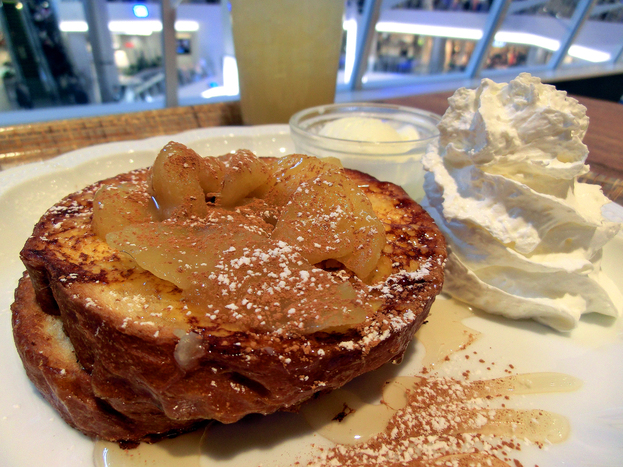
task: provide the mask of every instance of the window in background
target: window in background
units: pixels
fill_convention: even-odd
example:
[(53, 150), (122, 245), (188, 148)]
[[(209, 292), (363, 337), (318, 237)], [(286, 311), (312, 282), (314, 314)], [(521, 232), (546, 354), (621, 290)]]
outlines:
[(61, 112), (75, 110), (86, 105), (135, 103), (148, 100), (159, 94), (158, 88), (163, 88), (161, 68), (162, 56), (160, 33), (162, 27), (158, 18), (159, 4), (143, 5), (138, 16), (134, 11), (135, 3), (109, 3), (104, 0), (64, 1), (51, 3), (46, 0), (3, 1), (0, 13), (0, 20), (4, 34), (5, 55), (10, 56), (9, 73), (5, 70), (3, 76), (4, 92), (9, 98), (9, 106), (2, 106), (3, 111), (29, 109), (46, 111), (61, 107)]
[(368, 82), (376, 80), (409, 75), (420, 76), (459, 73), (464, 71), (474, 51), (477, 41), (482, 37), (482, 33), (490, 6), (489, 1), (471, 0), (410, 0), (406, 1), (387, 1), (383, 3), (375, 29), (376, 33), (371, 47), (368, 70), (363, 79)]
[(520, 67), (532, 67), (547, 66), (554, 54), (560, 47), (572, 26), (572, 18), (580, 0), (551, 0), (547, 1), (533, 0), (513, 0), (510, 5), (505, 18), (500, 28), (497, 32), (482, 69), (494, 69)]
[[(177, 5), (172, 54), (164, 54), (161, 2), (174, 3), (170, 0), (129, 1), (121, 0), (3, 0), (0, 17), (0, 125), (142, 110), (166, 106), (172, 93), (164, 78), (174, 73), (177, 83), (177, 101), (181, 106), (238, 98), (238, 82), (227, 0), (184, 0)], [(380, 93), (441, 91), (476, 82), (482, 76), (509, 79), (520, 70), (543, 76), (547, 81), (623, 73), (623, 0), (345, 0), (346, 5), (339, 72), (337, 78), (339, 100), (362, 97), (349, 91), (364, 91), (366, 99), (372, 99)]]
[(59, 27), (57, 15), (51, 4), (46, 0), (31, 0), (27, 1), (10, 0), (3, 1), (0, 10), (0, 22), (2, 30), (2, 85), (4, 89), (2, 103), (2, 110), (27, 109), (65, 105), (86, 104), (94, 97), (89, 93), (89, 83), (76, 66)]
[[(71, 1), (63, 0), (50, 3), (46, 0), (6, 0), (0, 10), (0, 27), (3, 34), (0, 43), (1, 86), (0, 113), (28, 109), (38, 111), (41, 118), (67, 118), (84, 114), (101, 114), (161, 107), (165, 106), (165, 75), (163, 65), (161, 6), (158, 2), (132, 2), (99, 0)], [(202, 101), (201, 92), (222, 83), (222, 64), (223, 50), (221, 5), (213, 0), (179, 5), (175, 24), (177, 77), (180, 97)], [(23, 118), (25, 114), (19, 113), (17, 119)]]
[(4, 112), (18, 107), (17, 97), (18, 81), (17, 73), (11, 55), (12, 55), (8, 39), (6, 35), (6, 29), (4, 25), (4, 21), (0, 21), (0, 108), (0, 112)]
[(164, 73), (162, 67), (163, 56), (161, 42), (161, 33), (157, 30), (147, 30), (139, 34), (130, 27), (126, 31), (120, 30), (112, 32), (112, 44), (114, 52), (114, 59), (119, 75), (120, 90), (119, 95), (119, 100), (127, 103), (138, 102), (151, 102), (156, 99), (161, 99), (164, 94)]
[[(164, 84), (161, 11), (159, 3), (108, 2), (104, 0), (86, 0), (83, 2), (61, 1), (58, 6), (61, 13), (61, 28), (67, 31), (67, 40), (71, 42), (79, 42), (80, 38), (87, 42), (87, 48), (91, 51), (94, 75), (93, 80), (100, 93), (100, 98), (94, 103), (103, 104), (116, 104), (124, 107), (154, 102), (162, 107), (164, 100)], [(76, 56), (81, 56), (83, 52), (79, 45), (74, 49)], [(84, 23), (86, 31), (79, 31)], [(72, 29), (72, 24), (78, 26)]]
[(229, 23), (228, 3), (214, 1), (208, 2), (190, 1), (181, 3), (177, 9), (177, 40), (188, 39), (190, 49), (190, 53), (177, 53), (178, 89), (180, 104), (196, 104), (209, 99), (220, 99), (231, 98), (238, 95), (238, 80), (233, 61), (234, 54)]
[(592, 64), (613, 61), (620, 55), (623, 48), (623, 3), (619, 0), (598, 0), (590, 10), (587, 18), (572, 43), (562, 65), (568, 67), (586, 66)]

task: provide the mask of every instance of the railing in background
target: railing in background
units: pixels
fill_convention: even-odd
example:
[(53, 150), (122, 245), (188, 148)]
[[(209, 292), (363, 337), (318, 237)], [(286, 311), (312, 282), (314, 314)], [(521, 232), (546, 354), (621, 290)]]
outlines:
[[(609, 81), (609, 87), (623, 83), (623, 0), (348, 0), (344, 25), (343, 60), (338, 78), (338, 101), (365, 100), (456, 89), (461, 86), (473, 86), (483, 77), (507, 81), (521, 71), (528, 71), (548, 82), (565, 83), (596, 79)], [(72, 105), (57, 99), (62, 106), (0, 112), (0, 125), (146, 110), (174, 106), (227, 101), (237, 98), (237, 78), (228, 22), (227, 1), (217, 5), (160, 0), (159, 4), (148, 3), (149, 17), (144, 19), (152, 29), (148, 33), (160, 34), (162, 53), (160, 69), (122, 79), (116, 103)], [(208, 33), (216, 36), (211, 54), (219, 56), (211, 76), (196, 81), (180, 79), (180, 39), (180, 33), (203, 44)], [(89, 29), (85, 19), (73, 13), (71, 18), (61, 18), (61, 29), (67, 40), (80, 40), (74, 34), (84, 34)], [(108, 27), (121, 41), (134, 31), (138, 34), (137, 20), (119, 30), (121, 22), (112, 17)], [(61, 12), (74, 11), (81, 4), (74, 2), (60, 2)], [(108, 4), (109, 11), (117, 12), (134, 4), (118, 2)], [(12, 98), (15, 103), (19, 83), (14, 78), (5, 80), (13, 91)], [(192, 28), (179, 30), (183, 21), (194, 24)], [(89, 79), (75, 80), (85, 87)], [(54, 80), (48, 77), (44, 82), (53, 85)], [(27, 2), (39, 2), (43, 0), (23, 0)], [(2, 29), (9, 30), (6, 21)]]

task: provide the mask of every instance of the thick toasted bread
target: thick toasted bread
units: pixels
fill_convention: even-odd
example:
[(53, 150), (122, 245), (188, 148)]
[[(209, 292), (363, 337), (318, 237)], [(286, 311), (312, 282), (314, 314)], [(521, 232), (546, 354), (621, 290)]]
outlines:
[(29, 277), (26, 272), (21, 279), (15, 293), (15, 301), (12, 306), (12, 321), (15, 344), (24, 365), (27, 375), (43, 396), (60, 414), (68, 424), (89, 436), (112, 440), (156, 441), (163, 436), (167, 436), (194, 429), (200, 425), (201, 421), (181, 421), (175, 422), (167, 417), (151, 403), (133, 412), (122, 413), (113, 409), (101, 398), (95, 396), (91, 383), (91, 377), (79, 363), (72, 344), (64, 332), (60, 317), (43, 312), (36, 300), (33, 287)]
[[(137, 266), (131, 257), (111, 247), (94, 233), (91, 223), (94, 195), (101, 186), (123, 182), (146, 184), (148, 170), (140, 170), (94, 184), (63, 199), (43, 216), (21, 252), (40, 308), (60, 321), (82, 370), (72, 370), (88, 389), (76, 389), (109, 413), (118, 413), (135, 421), (141, 427), (147, 427), (153, 418), (153, 430), (123, 429), (85, 428), (73, 415), (63, 415), (74, 426), (89, 435), (117, 441), (147, 440), (149, 435), (181, 430), (207, 418), (231, 424), (248, 414), (292, 410), (318, 392), (340, 387), (355, 377), (401, 357), (414, 334), (425, 319), (436, 295), (441, 291), (446, 253), (444, 239), (427, 213), (400, 188), (356, 171), (346, 170), (348, 177), (361, 187), (385, 228), (387, 241), (378, 268), (366, 290), (368, 300), (376, 303), (375, 312), (356, 325), (303, 333), (270, 331), (260, 326), (240, 326), (235, 319), (215, 320), (214, 315), (191, 312), (180, 288)], [(58, 379), (38, 383), (52, 365), (35, 361), (28, 348), (29, 334), (19, 323), (24, 310), (35, 308), (23, 280), (14, 305), (15, 339), (30, 377), (49, 400), (57, 399)], [(348, 270), (329, 261), (319, 265), (341, 281), (361, 282)], [(230, 215), (215, 209), (211, 222), (225, 222), (227, 217), (242, 215), (238, 210)], [(65, 406), (67, 411), (87, 412), (88, 409)], [(228, 236), (224, 235), (222, 245), (213, 245), (226, 251)], [(307, 312), (312, 313), (321, 305), (310, 303)]]

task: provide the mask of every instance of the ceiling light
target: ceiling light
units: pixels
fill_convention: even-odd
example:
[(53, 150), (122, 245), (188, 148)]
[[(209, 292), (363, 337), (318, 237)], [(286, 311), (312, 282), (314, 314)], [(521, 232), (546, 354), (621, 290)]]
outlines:
[(133, 6), (132, 10), (134, 15), (138, 18), (145, 18), (149, 16), (149, 11), (146, 5), (140, 4), (138, 4)]

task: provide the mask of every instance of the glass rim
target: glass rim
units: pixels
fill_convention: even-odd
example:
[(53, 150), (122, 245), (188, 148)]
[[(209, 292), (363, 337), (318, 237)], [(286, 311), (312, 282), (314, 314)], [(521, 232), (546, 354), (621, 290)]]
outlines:
[[(373, 147), (382, 147), (386, 145), (409, 145), (426, 143), (440, 135), (437, 126), (442, 117), (435, 113), (418, 108), (398, 105), (368, 102), (360, 103), (338, 103), (321, 105), (304, 109), (294, 114), (289, 121), (290, 130), (300, 135), (318, 141), (334, 142), (342, 144), (361, 145)], [(337, 119), (360, 113), (369, 112), (377, 110), (380, 115), (360, 115), (367, 118), (378, 118), (395, 119), (395, 115), (401, 114), (408, 116), (414, 116), (422, 119), (423, 126), (429, 126), (434, 133), (425, 137), (416, 139), (389, 141), (361, 141), (321, 135), (309, 131), (308, 127), (300, 125), (305, 121), (315, 117), (314, 123), (321, 121), (321, 117), (326, 115), (328, 121), (333, 114)], [(416, 123), (398, 119), (407, 123), (413, 124), (418, 127)]]

